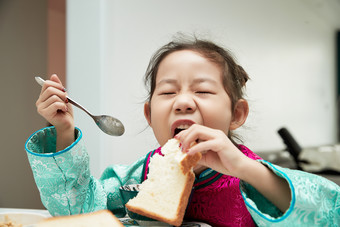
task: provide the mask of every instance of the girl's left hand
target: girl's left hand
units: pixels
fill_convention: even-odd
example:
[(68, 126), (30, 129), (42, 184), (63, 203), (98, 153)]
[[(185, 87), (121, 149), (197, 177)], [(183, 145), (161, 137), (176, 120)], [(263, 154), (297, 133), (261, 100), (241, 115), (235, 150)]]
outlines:
[[(247, 158), (231, 141), (223, 131), (210, 128), (202, 125), (194, 124), (189, 128), (180, 132), (180, 133), (175, 136), (175, 138), (179, 139), (182, 145), (182, 149), (190, 155), (198, 152), (202, 152), (202, 159), (197, 163), (210, 168), (214, 170), (223, 174), (232, 176), (237, 177), (240, 175), (243, 161)], [(191, 147), (189, 145), (196, 141), (198, 143)]]
[[(194, 124), (189, 128), (180, 132), (175, 138), (179, 139), (182, 144), (183, 151), (192, 154), (198, 152), (202, 152), (202, 158), (199, 162), (199, 164), (210, 168), (225, 175), (228, 175), (239, 178), (249, 183), (284, 213), (289, 208), (291, 201), (291, 194), (289, 186), (286, 180), (274, 174), (271, 170), (260, 163), (247, 157), (234, 145), (223, 131), (209, 128), (201, 125)], [(197, 141), (199, 142), (190, 148), (190, 144)]]

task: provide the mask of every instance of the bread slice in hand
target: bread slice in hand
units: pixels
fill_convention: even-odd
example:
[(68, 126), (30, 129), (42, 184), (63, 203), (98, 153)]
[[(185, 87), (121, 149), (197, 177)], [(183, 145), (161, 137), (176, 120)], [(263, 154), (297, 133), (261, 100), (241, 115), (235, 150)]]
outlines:
[(202, 157), (201, 153), (197, 153), (193, 155), (188, 155), (182, 152), (177, 139), (170, 139), (161, 149), (163, 156), (156, 154), (150, 160), (148, 177), (140, 186), (140, 190), (136, 197), (128, 201), (126, 207), (131, 211), (172, 225), (179, 226), (181, 225), (191, 192), (195, 177), (193, 170), (193, 168)]
[(96, 212), (67, 216), (60, 216), (56, 217), (48, 218), (37, 224), (37, 227), (62, 227), (60, 226), (67, 227), (123, 227), (124, 225), (113, 215), (111, 211), (107, 210), (101, 210)]

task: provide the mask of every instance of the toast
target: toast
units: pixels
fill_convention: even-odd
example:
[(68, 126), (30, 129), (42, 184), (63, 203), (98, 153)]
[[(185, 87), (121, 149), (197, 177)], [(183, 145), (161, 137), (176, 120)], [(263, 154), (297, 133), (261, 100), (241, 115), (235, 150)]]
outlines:
[(161, 149), (163, 156), (156, 154), (150, 160), (148, 177), (140, 186), (140, 190), (136, 197), (128, 201), (126, 205), (127, 209), (135, 213), (176, 226), (180, 226), (182, 223), (186, 208), (188, 203), (195, 177), (193, 170), (193, 168), (202, 157), (201, 153), (197, 153), (193, 155), (188, 155), (182, 152), (179, 143), (178, 139), (170, 139)]

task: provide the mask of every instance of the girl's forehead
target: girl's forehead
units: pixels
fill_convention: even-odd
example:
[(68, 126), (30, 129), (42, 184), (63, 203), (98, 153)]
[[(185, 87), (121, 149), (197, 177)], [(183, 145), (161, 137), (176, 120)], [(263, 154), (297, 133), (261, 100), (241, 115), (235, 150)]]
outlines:
[(179, 50), (169, 54), (160, 62), (159, 67), (157, 71), (156, 77), (156, 81), (173, 79), (182, 76), (188, 79), (193, 79), (202, 81), (207, 80), (211, 80), (222, 81), (222, 69), (218, 64), (211, 61), (201, 54), (195, 51), (191, 50)]
[(165, 62), (172, 60), (172, 61), (176, 60), (180, 62), (180, 61), (184, 59), (189, 60), (189, 59), (193, 60), (197, 60), (199, 59), (202, 61), (207, 61), (207, 59), (200, 53), (196, 51), (187, 49), (183, 49), (185, 50), (177, 50), (167, 55), (160, 63), (161, 65), (164, 61)]

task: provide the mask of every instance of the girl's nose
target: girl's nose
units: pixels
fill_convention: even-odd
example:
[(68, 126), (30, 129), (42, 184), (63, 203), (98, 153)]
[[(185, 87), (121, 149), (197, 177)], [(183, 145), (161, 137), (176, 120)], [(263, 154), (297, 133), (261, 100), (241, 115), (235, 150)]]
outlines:
[(192, 97), (190, 95), (182, 94), (177, 96), (173, 107), (176, 113), (191, 113), (195, 111), (197, 107), (196, 108), (196, 104)]

